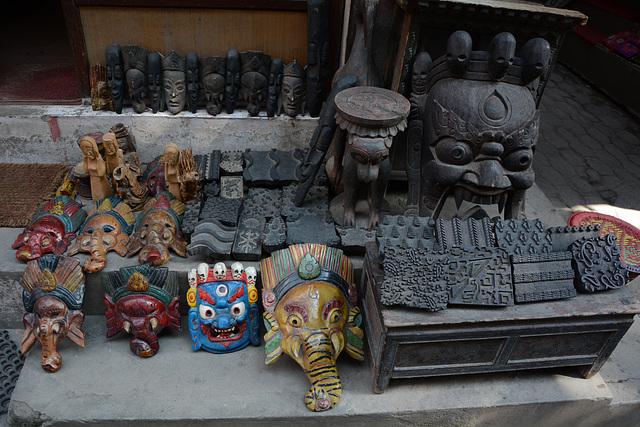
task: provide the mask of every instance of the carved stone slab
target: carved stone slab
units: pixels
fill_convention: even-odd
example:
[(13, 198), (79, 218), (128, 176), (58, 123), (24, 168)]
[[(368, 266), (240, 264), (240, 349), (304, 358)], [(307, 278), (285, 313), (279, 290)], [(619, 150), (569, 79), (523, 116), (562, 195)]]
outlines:
[(349, 227), (342, 227), (336, 226), (336, 230), (340, 238), (340, 243), (343, 250), (350, 253), (365, 253), (365, 243), (374, 242), (376, 238), (376, 235), (375, 231)]
[(0, 333), (0, 371), (2, 375), (0, 383), (0, 416), (7, 413), (11, 396), (21, 372), (25, 359), (16, 345), (11, 338), (8, 331), (2, 330)]
[(287, 233), (286, 225), (284, 219), (279, 214), (274, 216), (267, 222), (262, 233), (261, 240), (264, 251), (271, 253), (275, 251), (286, 247)]
[(206, 199), (213, 197), (218, 197), (220, 193), (220, 187), (219, 183), (214, 181), (215, 182), (205, 182), (205, 185), (203, 186), (203, 190)]
[(220, 169), (221, 175), (241, 175), (243, 171), (244, 166), (243, 155), (242, 151), (222, 151), (220, 159)]
[(616, 237), (612, 234), (608, 234), (607, 236), (595, 238), (582, 238), (573, 243), (570, 247), (573, 257), (573, 264), (576, 275), (574, 282), (575, 287), (579, 292), (592, 293), (597, 291), (601, 291), (620, 288), (626, 284), (628, 280), (628, 272), (620, 260), (620, 252), (616, 242)]
[(208, 156), (207, 166), (205, 174), (205, 179), (210, 182), (219, 180), (220, 176), (221, 150), (213, 150)]
[(460, 248), (454, 248), (450, 251), (442, 253), (446, 261), (442, 268), (446, 268), (448, 273), (449, 299), (449, 304), (501, 306), (509, 306), (514, 304), (513, 285), (509, 260), (509, 255), (506, 251), (499, 248), (487, 248), (471, 250)]
[(237, 228), (224, 225), (217, 220), (213, 219), (212, 220), (202, 221), (196, 226), (191, 238), (191, 243), (186, 247), (189, 255), (205, 254), (211, 258), (219, 258), (228, 259), (231, 252)]
[(272, 172), (276, 165), (275, 161), (270, 157), (271, 151), (258, 151), (246, 150), (243, 154), (245, 162), (245, 168), (243, 172), (243, 177), (248, 186), (269, 186), (274, 185), (274, 179)]
[(195, 200), (186, 204), (185, 211), (183, 215), (181, 224), (182, 230), (186, 235), (191, 235), (194, 231), (199, 219), (202, 206), (202, 200)]
[(275, 185), (282, 186), (298, 182), (301, 178), (301, 165), (304, 159), (304, 155), (301, 149), (297, 149), (290, 151), (277, 150), (273, 149), (269, 154), (275, 165), (271, 172)]
[(576, 291), (573, 284), (574, 272), (571, 265), (572, 253), (567, 251), (543, 254), (525, 255), (514, 255), (511, 260), (512, 266), (512, 276), (515, 294), (515, 302), (518, 303), (551, 300), (575, 297)]
[(520, 255), (526, 255), (550, 253), (553, 247), (551, 237), (547, 232), (545, 225), (540, 219), (531, 220), (525, 219), (509, 219), (505, 220), (498, 220), (495, 225), (494, 229), (497, 245), (511, 254)]
[(326, 215), (329, 211), (329, 204), (328, 191), (327, 187), (313, 186), (310, 188), (301, 207), (296, 206), (294, 202), (297, 189), (297, 184), (292, 184), (283, 188), (282, 198), (283, 202), (282, 207), (282, 215), (289, 221), (298, 219), (303, 215)]
[(233, 258), (239, 260), (260, 260), (262, 253), (262, 245), (261, 238), (265, 225), (265, 218), (261, 216), (247, 216), (243, 215), (240, 219), (232, 249)]
[(379, 128), (385, 126), (391, 126), (396, 125), (408, 116), (410, 106), (409, 102), (400, 94), (386, 89), (375, 87), (360, 87), (346, 89), (338, 93), (335, 98), (335, 105), (340, 114), (346, 118), (351, 122), (366, 126)]
[(232, 226), (236, 226), (238, 220), (239, 212), (242, 202), (240, 199), (230, 199), (219, 197), (212, 197), (205, 201), (201, 214), (202, 220), (207, 221), (216, 219), (225, 225)]
[(384, 252), (386, 247), (396, 247), (432, 250), (435, 242), (434, 222), (430, 217), (426, 217), (395, 215), (386, 215), (378, 226), (376, 234), (376, 239), (379, 247), (380, 259), (384, 259)]
[(278, 189), (271, 189), (256, 187), (251, 187), (248, 191), (243, 204), (243, 214), (246, 214), (256, 216), (261, 216), (267, 218), (271, 218), (275, 216), (280, 216), (282, 208), (282, 190)]
[(449, 294), (447, 286), (446, 272), (431, 251), (424, 248), (417, 249), (394, 246), (385, 246), (383, 266), (384, 276), (380, 289), (380, 302), (385, 305), (401, 305), (424, 309), (428, 311), (438, 311), (446, 308), (449, 300)]
[(492, 229), (492, 224), (488, 216), (481, 219), (470, 218), (466, 220), (461, 220), (457, 217), (450, 220), (437, 219), (435, 229), (436, 239), (441, 249), (448, 250), (454, 247), (471, 248), (487, 248), (496, 246), (495, 239)]
[(286, 222), (287, 228), (287, 245), (301, 244), (310, 242), (332, 246), (337, 246), (341, 239), (336, 235), (335, 225), (331, 216), (328, 212), (324, 214), (310, 213), (306, 213), (299, 218), (293, 221), (288, 218)]
[(550, 235), (552, 242), (553, 251), (566, 251), (573, 242), (583, 237), (590, 238), (599, 237), (600, 229), (600, 225), (581, 225), (579, 226), (574, 226), (552, 227), (548, 228), (547, 231)]
[(220, 179), (220, 197), (228, 199), (242, 199), (244, 195), (243, 178), (240, 176), (222, 176)]

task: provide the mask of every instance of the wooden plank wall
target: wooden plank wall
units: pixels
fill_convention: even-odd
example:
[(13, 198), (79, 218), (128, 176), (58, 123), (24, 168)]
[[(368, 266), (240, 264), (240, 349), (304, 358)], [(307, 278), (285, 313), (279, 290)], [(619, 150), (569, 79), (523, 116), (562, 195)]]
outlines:
[(194, 51), (200, 56), (225, 56), (228, 50), (234, 48), (241, 52), (248, 50), (258, 50), (280, 59), (286, 64), (295, 59), (304, 67), (306, 63), (307, 35), (307, 12), (284, 11), (176, 8), (112, 7), (79, 6), (85, 39), (87, 56), (90, 65), (105, 63), (105, 52), (108, 45), (116, 42), (122, 46), (132, 44), (147, 48), (151, 51), (157, 51), (165, 55), (173, 49), (183, 57), (187, 52)]

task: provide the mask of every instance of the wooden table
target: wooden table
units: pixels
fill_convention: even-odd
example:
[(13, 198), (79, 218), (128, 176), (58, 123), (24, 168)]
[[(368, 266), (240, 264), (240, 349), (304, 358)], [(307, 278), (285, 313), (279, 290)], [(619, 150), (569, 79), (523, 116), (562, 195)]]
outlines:
[(579, 294), (576, 298), (547, 302), (523, 304), (507, 307), (483, 308), (450, 308), (437, 312), (429, 312), (416, 309), (383, 306), (379, 302), (379, 289), (384, 273), (379, 267), (377, 246), (370, 244), (365, 255), (360, 292), (365, 320), (365, 331), (374, 380), (374, 392), (383, 393), (392, 378), (403, 378), (482, 373), (571, 366), (577, 366), (584, 377), (589, 378), (598, 372), (633, 322), (634, 315), (640, 312), (640, 305), (627, 288), (587, 295)]

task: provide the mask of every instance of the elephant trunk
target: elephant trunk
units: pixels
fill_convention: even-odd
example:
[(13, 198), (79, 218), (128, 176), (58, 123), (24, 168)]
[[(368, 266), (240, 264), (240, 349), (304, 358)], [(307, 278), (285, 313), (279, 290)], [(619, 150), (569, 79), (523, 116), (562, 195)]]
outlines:
[(157, 336), (154, 332), (146, 330), (147, 331), (135, 331), (133, 337), (130, 342), (130, 348), (132, 352), (141, 357), (150, 357), (154, 355), (158, 352), (159, 348), (159, 344)]
[(62, 360), (60, 355), (57, 351), (57, 344), (60, 339), (57, 339), (55, 331), (53, 327), (59, 328), (59, 325), (54, 323), (53, 325), (47, 322), (41, 322), (39, 326), (38, 325), (39, 340), (42, 346), (42, 353), (41, 364), (44, 369), (50, 372), (55, 372), (60, 369)]
[(60, 354), (54, 349), (53, 351), (47, 350), (43, 347), (42, 357), (41, 362), (42, 368), (50, 372), (55, 372), (60, 369), (62, 360)]
[(305, 395), (305, 404), (311, 411), (324, 411), (333, 408), (338, 402), (341, 396), (342, 386), (336, 367), (336, 354), (333, 344), (326, 332), (322, 331), (317, 331), (311, 333), (304, 341), (304, 352), (303, 368), (311, 383), (311, 387)]
[(93, 233), (91, 237), (90, 244), (90, 257), (85, 262), (83, 266), (84, 270), (90, 272), (97, 272), (101, 270), (105, 267), (106, 263), (106, 255), (104, 247), (102, 242), (103, 240), (104, 232), (100, 229), (96, 229)]

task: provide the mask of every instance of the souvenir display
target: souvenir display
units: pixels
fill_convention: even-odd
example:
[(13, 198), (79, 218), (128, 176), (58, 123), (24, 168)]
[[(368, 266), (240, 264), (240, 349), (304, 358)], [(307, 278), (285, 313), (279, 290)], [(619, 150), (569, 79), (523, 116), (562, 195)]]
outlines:
[(256, 51), (248, 51), (240, 54), (242, 75), (241, 73), (241, 91), (243, 99), (247, 102), (247, 110), (251, 116), (257, 116), (260, 111), (260, 105), (266, 101), (268, 97), (268, 81), (271, 59), (269, 55)]
[(308, 24), (307, 49), (306, 86), (306, 103), (311, 117), (319, 117), (322, 105), (326, 91), (326, 82), (328, 70), (329, 48), (329, 19), (331, 2), (327, 0), (307, 0), (307, 7)]
[(27, 311), (24, 318), (25, 331), (22, 338), (22, 354), (27, 353), (38, 340), (41, 344), (42, 348), (41, 366), (47, 371), (54, 372), (60, 369), (62, 362), (61, 356), (57, 351), (57, 344), (66, 337), (79, 346), (84, 347), (85, 341), (85, 333), (81, 329), (85, 314), (81, 311), (83, 304), (85, 289), (85, 278), (81, 268), (79, 260), (58, 255), (46, 255), (38, 259), (30, 261), (22, 277), (23, 295), (24, 306)]
[[(437, 217), (447, 197), (452, 195), (458, 208), (465, 201), (481, 204), (496, 204), (506, 218), (518, 218), (523, 212), (525, 191), (533, 185), (535, 176), (532, 166), (533, 156), (539, 133), (539, 113), (536, 103), (540, 78), (549, 66), (550, 48), (548, 42), (540, 38), (531, 39), (521, 48), (520, 57), (515, 57), (516, 39), (509, 33), (500, 33), (492, 39), (487, 51), (472, 51), (471, 35), (463, 31), (455, 31), (448, 40), (446, 54), (427, 65), (426, 57), (421, 59), (416, 71), (421, 75), (428, 66), (425, 88), (419, 84), (412, 99), (414, 107), (407, 148), (407, 165), (410, 193), (407, 205), (417, 207), (421, 216)], [(416, 172), (415, 158), (420, 158), (420, 173)]]
[(117, 271), (111, 271), (103, 278), (106, 291), (104, 299), (107, 310), (106, 314), (107, 322), (107, 338), (112, 337), (121, 330), (133, 335), (130, 342), (130, 348), (133, 353), (142, 357), (152, 357), (159, 351), (158, 335), (166, 326), (181, 331), (179, 307), (178, 280), (176, 272), (171, 272), (165, 267), (156, 268), (145, 264), (138, 266), (121, 268)]
[(164, 177), (168, 190), (178, 201), (182, 201), (182, 197), (180, 191), (180, 152), (176, 144), (170, 143), (165, 146), (162, 160), (164, 164)]
[(75, 202), (67, 196), (58, 196), (46, 204), (34, 217), (33, 221), (17, 238), (11, 247), (16, 250), (16, 259), (23, 261), (28, 261), (36, 259), (47, 253), (52, 253), (58, 255), (64, 254), (71, 242), (76, 236), (76, 232), (84, 221), (88, 213), (82, 209), (83, 204)]
[(83, 136), (80, 142), (80, 147), (83, 153), (83, 161), (84, 171), (90, 176), (91, 196), (93, 200), (98, 200), (112, 196), (112, 188), (107, 176), (107, 170), (105, 162), (101, 156), (98, 148), (96, 140), (89, 136)]
[(113, 197), (97, 201), (83, 225), (80, 233), (74, 244), (69, 249), (69, 257), (81, 252), (90, 252), (90, 256), (83, 264), (84, 271), (90, 273), (98, 272), (104, 268), (107, 262), (106, 253), (112, 249), (122, 257), (127, 255), (127, 248), (135, 221), (135, 217), (130, 207), (119, 198)]
[(185, 60), (178, 55), (174, 50), (171, 53), (162, 59), (165, 104), (169, 112), (175, 115), (181, 112), (184, 108), (186, 101), (186, 93), (187, 87), (186, 83)]
[(344, 187), (344, 207), (343, 226), (355, 228), (355, 210), (360, 184), (366, 185), (368, 191), (369, 216), (367, 228), (372, 229), (378, 225), (383, 200), (390, 174), (391, 166), (389, 153), (394, 137), (406, 127), (410, 104), (404, 97), (395, 92), (385, 89), (370, 87), (354, 87), (342, 91), (335, 96), (336, 122), (348, 135), (342, 160), (343, 165), (342, 180)]
[(138, 211), (142, 209), (144, 204), (149, 197), (149, 192), (148, 188), (139, 182), (138, 178), (141, 174), (140, 169), (133, 165), (127, 164), (123, 164), (114, 169), (112, 177), (115, 189), (114, 194), (130, 206), (133, 211)]
[(248, 267), (246, 273), (242, 264), (236, 261), (229, 269), (223, 262), (215, 264), (212, 269), (205, 263), (199, 264), (197, 268), (189, 271), (189, 289), (187, 293), (187, 301), (190, 307), (188, 317), (190, 334), (193, 341), (193, 350), (203, 349), (213, 353), (226, 353), (236, 351), (245, 347), (250, 343), (256, 346), (260, 344), (258, 333), (258, 308), (257, 304), (258, 296), (255, 284), (256, 275), (255, 268)]
[(113, 170), (122, 164), (124, 164), (124, 159), (122, 150), (119, 148), (115, 134), (111, 132), (104, 134), (102, 140), (105, 153), (105, 158), (106, 172), (108, 176), (112, 176)]
[(284, 67), (283, 77), (282, 78), (280, 96), (278, 104), (278, 108), (279, 114), (283, 112), (287, 115), (294, 118), (299, 114), (304, 114), (306, 92), (305, 91), (305, 71), (295, 60)]
[(164, 84), (162, 76), (162, 60), (163, 56), (157, 52), (151, 52), (147, 58), (147, 75), (149, 99), (150, 100), (153, 113), (157, 113), (159, 111), (163, 111), (165, 106), (164, 101)]
[(186, 105), (188, 110), (193, 113), (197, 113), (197, 108), (200, 95), (200, 71), (199, 60), (197, 54), (193, 52), (188, 52), (185, 57), (186, 80), (187, 84), (186, 95)]
[(148, 84), (147, 80), (148, 62), (147, 58), (149, 53), (148, 49), (133, 45), (127, 45), (122, 48), (125, 67), (125, 73), (129, 96), (131, 100), (133, 109), (137, 113), (141, 113), (145, 111), (146, 105), (144, 100), (147, 96), (148, 92)]
[(312, 385), (304, 399), (306, 407), (314, 411), (323, 411), (333, 408), (340, 399), (342, 388), (336, 365), (336, 359), (343, 349), (351, 356), (358, 360), (363, 360), (363, 331), (360, 327), (362, 319), (357, 303), (357, 296), (352, 262), (339, 250), (328, 246), (313, 244), (303, 244), (290, 247), (273, 253), (271, 257), (260, 261), (263, 287), (262, 299), (266, 329), (265, 342), (266, 364), (273, 364), (284, 352), (293, 358), (304, 370)]
[(234, 49), (230, 49), (227, 53), (225, 60), (226, 61), (225, 80), (225, 89), (224, 93), (225, 107), (227, 113), (231, 114), (234, 112), (237, 100), (238, 92), (240, 85), (240, 72), (241, 68), (240, 55), (238, 51)]
[(127, 255), (129, 258), (139, 252), (138, 259), (140, 264), (148, 263), (154, 266), (160, 265), (168, 261), (170, 248), (174, 250), (180, 257), (187, 257), (187, 244), (181, 229), (181, 217), (185, 209), (185, 205), (174, 198), (170, 192), (164, 192), (147, 201), (143, 210), (137, 217), (133, 234), (131, 238)]
[(122, 110), (125, 86), (125, 79), (124, 62), (121, 47), (117, 44), (111, 44), (106, 50), (107, 83), (110, 91), (114, 109), (117, 114), (121, 114)]
[(200, 66), (201, 84), (205, 95), (206, 103), (206, 111), (210, 114), (215, 116), (222, 111), (222, 103), (224, 99), (225, 79), (225, 73), (226, 59), (223, 57), (205, 57), (200, 59)]
[(113, 111), (114, 107), (107, 81), (107, 67), (103, 65), (93, 65), (90, 69), (90, 82), (91, 94), (92, 108), (94, 111), (99, 110)]
[(186, 203), (198, 199), (202, 186), (200, 174), (197, 168), (194, 156), (191, 148), (180, 151), (180, 169), (179, 182), (180, 200)]

